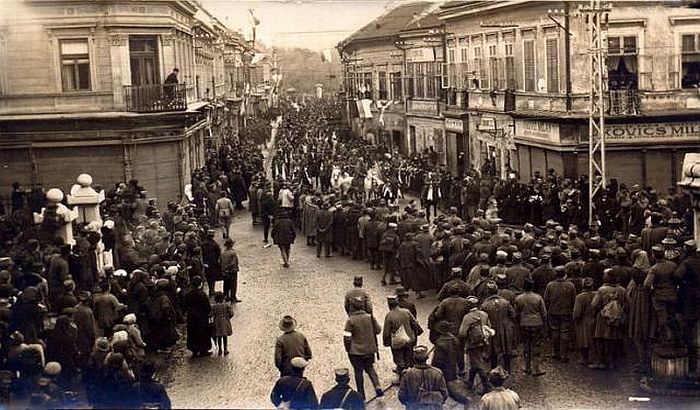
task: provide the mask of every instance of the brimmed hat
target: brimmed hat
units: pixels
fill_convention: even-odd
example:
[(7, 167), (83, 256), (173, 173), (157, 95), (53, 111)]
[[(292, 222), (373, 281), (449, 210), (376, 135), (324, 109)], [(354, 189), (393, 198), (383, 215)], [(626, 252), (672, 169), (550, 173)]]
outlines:
[(285, 315), (280, 322), (279, 325), (280, 330), (281, 330), (285, 332), (289, 332), (295, 329), (297, 324), (296, 320), (293, 317), (289, 315)]
[(62, 370), (60, 363), (53, 361), (46, 363), (46, 364), (44, 368), (44, 374), (48, 376), (56, 376), (60, 374)]
[(133, 324), (137, 322), (137, 319), (135, 314), (134, 313), (130, 313), (130, 314), (125, 315), (123, 319), (123, 322), (127, 324)]

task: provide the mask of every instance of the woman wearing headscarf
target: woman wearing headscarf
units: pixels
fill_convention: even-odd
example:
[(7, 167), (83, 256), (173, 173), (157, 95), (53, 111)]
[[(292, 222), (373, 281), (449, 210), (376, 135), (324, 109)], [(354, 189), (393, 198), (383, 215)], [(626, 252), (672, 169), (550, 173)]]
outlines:
[(638, 357), (638, 362), (635, 367), (637, 372), (646, 373), (649, 371), (650, 359), (650, 341), (655, 331), (655, 316), (652, 305), (651, 296), (651, 290), (644, 286), (644, 281), (648, 274), (651, 267), (648, 257), (647, 252), (637, 248), (633, 253), (632, 277), (627, 288), (627, 293), (630, 301), (629, 312), (628, 335), (634, 342)]

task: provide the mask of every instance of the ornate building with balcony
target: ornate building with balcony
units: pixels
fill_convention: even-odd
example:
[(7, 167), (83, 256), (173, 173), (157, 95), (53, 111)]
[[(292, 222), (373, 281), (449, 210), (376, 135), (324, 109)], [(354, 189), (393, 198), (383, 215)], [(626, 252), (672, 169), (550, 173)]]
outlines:
[(415, 151), (415, 144), (410, 142), (407, 137), (406, 114), (406, 76), (405, 51), (399, 40), (399, 33), (421, 18), (434, 4), (427, 2), (417, 2), (400, 5), (380, 16), (338, 44), (337, 49), (343, 62), (344, 92), (346, 99), (346, 115), (355, 135), (360, 135), (364, 138), (369, 138), (405, 153)]
[[(102, 183), (135, 179), (148, 190), (149, 195), (167, 200), (181, 197), (192, 170), (204, 164), (205, 144), (209, 123), (206, 113), (196, 110), (198, 72), (195, 33), (200, 23), (195, 18), (199, 6), (190, 0), (159, 0), (95, 2), (13, 0), (2, 5), (11, 12), (0, 17), (0, 165), (0, 189), (7, 190), (13, 181), (69, 189), (76, 174), (88, 173)], [(223, 47), (221, 47), (220, 75), (214, 79), (214, 90), (224, 92)], [(165, 81), (175, 68), (179, 69), (177, 85)]]
[[(554, 170), (570, 179), (588, 173), (588, 96), (590, 85), (588, 33), (584, 16), (567, 2), (523, 1), (484, 2), (486, 1), (445, 3), (436, 14), (445, 25), (447, 65), (447, 106), (455, 106), (465, 115), (463, 127), (468, 135), (471, 164), (479, 168), (487, 158), (493, 158), (502, 176), (515, 171), (521, 180), (530, 180), (536, 171)], [(682, 7), (678, 2), (649, 1), (613, 2), (607, 21), (606, 132), (608, 178), (666, 189), (678, 182), (681, 163), (686, 152), (696, 152), (700, 146), (700, 96), (698, 89), (700, 74), (700, 10)]]

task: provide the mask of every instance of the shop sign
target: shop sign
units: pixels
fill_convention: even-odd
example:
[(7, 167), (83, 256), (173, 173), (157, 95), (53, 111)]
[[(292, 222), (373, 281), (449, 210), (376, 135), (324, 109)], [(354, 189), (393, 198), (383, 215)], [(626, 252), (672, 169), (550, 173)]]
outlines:
[(450, 132), (463, 133), (463, 123), (462, 119), (449, 118), (445, 118), (445, 129)]
[(627, 143), (650, 142), (658, 143), (679, 142), (693, 142), (700, 143), (700, 122), (671, 122), (667, 123), (648, 123), (626, 124), (606, 124), (605, 131), (606, 142), (611, 143)]
[(412, 111), (425, 113), (433, 115), (438, 115), (438, 106), (436, 101), (418, 100), (410, 100), (409, 105), (409, 110)]
[(406, 58), (407, 62), (435, 62), (435, 55), (433, 47), (423, 47), (421, 48), (417, 48), (407, 49)]
[(519, 139), (520, 138), (545, 141), (550, 142), (557, 142), (559, 138), (559, 124), (550, 122), (538, 121), (524, 121), (516, 121), (516, 128)]

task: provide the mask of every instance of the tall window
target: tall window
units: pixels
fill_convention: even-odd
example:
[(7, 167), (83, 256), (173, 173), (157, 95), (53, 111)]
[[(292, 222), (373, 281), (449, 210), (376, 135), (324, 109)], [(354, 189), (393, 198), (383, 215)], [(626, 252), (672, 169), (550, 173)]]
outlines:
[[(447, 72), (448, 80), (448, 87), (456, 87), (457, 83), (457, 70), (456, 53), (456, 49), (453, 47), (448, 48), (447, 58), (448, 68), (448, 74)], [(454, 46), (454, 40), (453, 43)]]
[(681, 88), (695, 88), (700, 86), (700, 34), (687, 34), (682, 36), (681, 75)]
[(403, 97), (401, 81), (401, 71), (397, 72), (390, 73), (391, 89), (391, 100), (399, 100)]
[[(138, 86), (160, 84), (160, 79), (158, 65), (157, 41), (156, 37), (140, 37), (130, 36), (129, 41), (129, 47), (132, 85), (140, 85)], [(208, 86), (203, 87), (208, 89)]]
[(486, 71), (482, 61), (482, 53), (481, 48), (482, 47), (478, 46), (474, 48), (474, 59), (473, 70), (475, 73), (475, 80), (474, 84), (476, 88), (489, 89), (488, 79), (486, 75)]
[(88, 47), (88, 42), (84, 39), (60, 40), (61, 68), (62, 87), (63, 91), (91, 90), (90, 73), (90, 67)]
[(415, 66), (416, 73), (415, 74), (416, 85), (415, 90), (416, 97), (423, 98), (425, 94), (425, 66), (420, 63), (416, 63)]
[(610, 90), (632, 89), (634, 90), (638, 89), (638, 77), (637, 40), (636, 36), (616, 36), (614, 37), (608, 37), (608, 55), (607, 59), (608, 77), (608, 86)]
[(460, 77), (459, 86), (464, 89), (469, 87), (468, 80), (469, 74), (468, 59), (469, 61), (468, 48), (469, 42), (468, 38), (464, 37), (458, 40), (460, 49), (460, 68), (459, 72), (461, 73)]
[(407, 96), (410, 98), (414, 97), (416, 93), (415, 86), (416, 66), (412, 62), (407, 65), (406, 88), (407, 92)]
[(558, 38), (548, 38), (546, 41), (546, 53), (547, 75), (547, 93), (559, 93), (559, 63), (558, 42)]
[(363, 79), (362, 84), (364, 87), (365, 92), (362, 98), (367, 99), (372, 99), (372, 92), (373, 88), (372, 83), (372, 73), (370, 72), (365, 72), (363, 75)]
[(495, 89), (499, 88), (499, 63), (497, 53), (497, 46), (494, 44), (489, 45), (489, 61), (490, 77), (492, 88)]
[(515, 67), (515, 62), (513, 54), (513, 43), (505, 43), (505, 67), (506, 87), (512, 89), (516, 89), (517, 87)]
[(523, 58), (524, 80), (524, 91), (536, 91), (535, 64), (535, 55), (534, 40), (527, 40), (523, 42)]
[(388, 98), (387, 79), (387, 73), (385, 72), (379, 72), (378, 75), (378, 87), (379, 97), (377, 97), (381, 100), (387, 100)]

